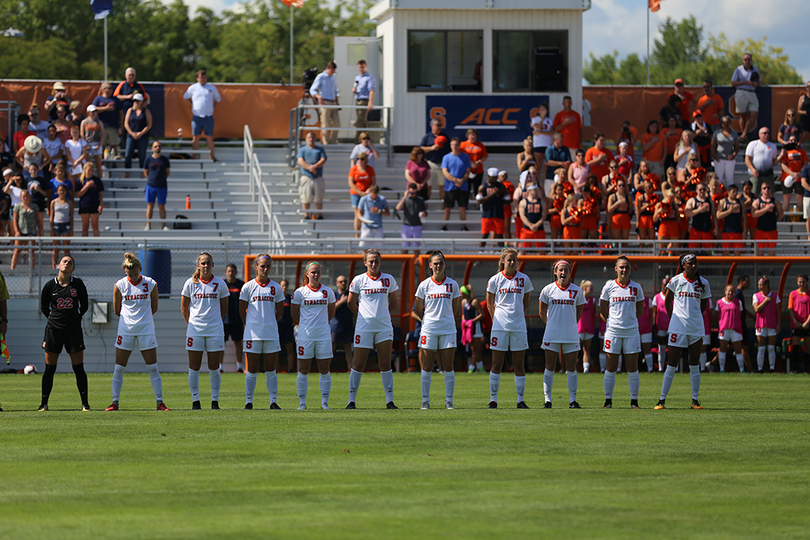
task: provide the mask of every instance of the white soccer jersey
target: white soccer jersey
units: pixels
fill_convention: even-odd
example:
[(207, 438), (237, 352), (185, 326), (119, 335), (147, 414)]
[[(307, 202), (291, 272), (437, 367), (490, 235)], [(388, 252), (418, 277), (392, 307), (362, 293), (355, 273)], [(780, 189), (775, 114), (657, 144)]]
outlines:
[(631, 280), (626, 286), (620, 285), (616, 279), (606, 282), (601, 292), (600, 299), (609, 302), (609, 313), (606, 330), (616, 337), (633, 337), (639, 335), (638, 322), (636, 307), (636, 303), (644, 300), (643, 290), (639, 284)]
[(254, 279), (244, 284), (240, 293), (240, 301), (247, 302), (246, 318), (243, 336), (243, 340), (274, 341), (279, 341), (278, 327), (276, 317), (276, 310), (277, 304), (283, 302), (285, 298), (281, 287), (277, 282), (270, 280), (264, 286)]
[(223, 322), (220, 304), (221, 298), (227, 298), (229, 294), (228, 287), (224, 280), (214, 275), (207, 283), (200, 278), (196, 284), (190, 277), (185, 283), (181, 295), (190, 299), (189, 329), (194, 331), (197, 336), (206, 337), (216, 337), (224, 335)]
[(349, 291), (358, 295), (358, 308), (355, 332), (376, 332), (392, 330), (392, 324), (389, 309), (388, 294), (399, 290), (398, 284), (390, 274), (381, 273), (377, 278), (373, 278), (367, 273), (355, 276), (350, 285)]
[(489, 279), (486, 292), (494, 294), (494, 314), (492, 324), (492, 331), (526, 332), (525, 312), (523, 302), (524, 295), (534, 290), (530, 278), (525, 274), (519, 271), (511, 278), (507, 277), (503, 270)]
[(122, 302), (118, 328), (118, 336), (139, 336), (156, 334), (151, 307), (151, 295), (156, 286), (156, 282), (152, 278), (141, 275), (138, 282), (134, 283), (127, 277), (120, 279), (115, 285), (122, 297)]
[(331, 341), (331, 334), (328, 315), (328, 305), (336, 302), (334, 292), (328, 287), (322, 284), (317, 289), (313, 289), (308, 285), (299, 288), (294, 292), (291, 303), (300, 306), (299, 324), (297, 337), (299, 342), (304, 341), (319, 341), (326, 340)]
[(424, 300), (424, 308), (422, 328), (422, 334), (441, 335), (456, 334), (456, 326), (452, 303), (454, 299), (460, 297), (459, 287), (456, 281), (447, 277), (440, 283), (435, 281), (430, 277), (419, 284), (415, 296)]
[(691, 281), (682, 274), (678, 274), (669, 281), (666, 287), (674, 293), (672, 314), (668, 329), (669, 334), (683, 334), (691, 336), (705, 336), (703, 316), (700, 305), (702, 299), (709, 299), (711, 295), (709, 284), (705, 278), (700, 277), (699, 280)]
[(581, 288), (571, 282), (565, 290), (561, 288), (554, 282), (541, 289), (540, 302), (547, 305), (547, 320), (543, 343), (579, 343), (579, 339), (577, 315), (577, 306), (585, 304), (585, 299)]

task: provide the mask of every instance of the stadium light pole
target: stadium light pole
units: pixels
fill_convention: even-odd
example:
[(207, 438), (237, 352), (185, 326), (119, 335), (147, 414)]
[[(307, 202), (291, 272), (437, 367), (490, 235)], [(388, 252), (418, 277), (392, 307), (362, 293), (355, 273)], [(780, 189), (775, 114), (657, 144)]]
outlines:
[(104, 17), (104, 81), (108, 81), (108, 36), (107, 21), (107, 17)]
[(649, 48), (650, 42), (650, 9), (648, 8), (644, 10), (646, 10), (647, 18), (647, 56), (646, 60), (647, 74), (647, 86), (651, 85), (650, 84), (650, 46)]

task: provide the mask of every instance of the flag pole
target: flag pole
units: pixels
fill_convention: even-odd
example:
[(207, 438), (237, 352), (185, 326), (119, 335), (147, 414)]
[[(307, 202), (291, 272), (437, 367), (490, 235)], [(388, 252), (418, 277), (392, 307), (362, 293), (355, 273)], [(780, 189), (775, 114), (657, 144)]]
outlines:
[(649, 4), (646, 8), (647, 18), (647, 57), (646, 61), (647, 67), (647, 86), (651, 85), (650, 84), (650, 11)]
[(293, 19), (294, 15), (293, 16), (294, 9), (291, 3), (289, 7), (290, 9), (290, 69), (289, 84), (293, 84), (294, 66), (294, 53), (293, 49), (294, 45), (293, 37), (294, 25)]

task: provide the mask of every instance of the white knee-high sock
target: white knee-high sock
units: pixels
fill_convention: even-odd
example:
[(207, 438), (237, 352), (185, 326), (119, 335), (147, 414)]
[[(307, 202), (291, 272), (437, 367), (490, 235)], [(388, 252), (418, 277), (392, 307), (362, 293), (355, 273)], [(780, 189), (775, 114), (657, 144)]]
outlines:
[(667, 365), (665, 373), (663, 379), (662, 384), (662, 388), (660, 396), (660, 400), (666, 400), (667, 395), (671, 388), (677, 368), (675, 366)]
[(615, 380), (616, 372), (611, 372), (606, 370), (604, 374), (604, 385), (605, 399), (612, 399), (615, 385)]
[(162, 403), (162, 380), (159, 371), (157, 362), (151, 365), (147, 365), (147, 369), (149, 373), (151, 385), (152, 385), (155, 398), (157, 403)]
[(350, 370), (349, 387), (349, 402), (355, 402), (356, 400), (357, 393), (362, 377), (362, 373), (352, 369)]
[(588, 373), (590, 368), (590, 363), (588, 362), (583, 362), (583, 373)]
[(256, 385), (257, 377), (257, 373), (251, 373), (249, 372), (245, 374), (245, 390), (246, 404), (252, 404)]
[(739, 371), (740, 373), (744, 373), (745, 369), (744, 364), (744, 357), (742, 352), (738, 353), (740, 354), (736, 354), (736, 358), (738, 365)]
[(568, 371), (567, 374), (567, 378), (569, 394), (569, 398), (570, 402), (576, 401), (577, 388), (578, 382), (578, 375), (576, 371)]
[(446, 391), (446, 402), (452, 402), (454, 393), (455, 379), (455, 371), (445, 371), (444, 375), (444, 379)]
[(428, 402), (430, 397), (430, 392), (432, 373), (431, 371), (421, 370), (421, 382), (422, 402)]
[(776, 360), (775, 345), (768, 345), (767, 350), (771, 371), (776, 371)]
[(645, 355), (645, 362), (648, 368), (648, 371), (651, 372), (653, 371), (653, 357), (652, 353), (650, 353)]
[(764, 364), (765, 359), (766, 347), (761, 346), (758, 348), (757, 357), (757, 362), (758, 370), (761, 371), (763, 370)]
[(526, 381), (526, 376), (519, 376), (515, 375), (515, 380), (517, 399), (517, 403), (524, 402), (524, 397)]
[(725, 370), (726, 358), (727, 352), (720, 351), (719, 353), (718, 351), (718, 361), (720, 370), (723, 371)]
[(662, 345), (659, 345), (658, 360), (658, 367), (659, 367), (658, 371), (661, 372), (665, 371), (666, 361), (666, 346)]
[(274, 370), (266, 373), (266, 385), (271, 403), (276, 403), (278, 390), (278, 383), (277, 372), (278, 371)]
[(692, 399), (697, 400), (699, 395), (699, 391), (701, 379), (701, 375), (699, 366), (691, 365), (689, 366), (690, 372), (690, 376), (692, 392)]
[(114, 372), (112, 378), (112, 400), (114, 404), (118, 404), (119, 402), (121, 390), (123, 383), (123, 374), (126, 366), (115, 364), (114, 368)]
[(607, 359), (606, 353), (602, 352), (599, 353), (600, 368), (601, 372), (605, 373), (606, 369), (606, 365)]
[(221, 374), (218, 369), (214, 369), (209, 372), (210, 378), (210, 385), (211, 389), (212, 401), (219, 401), (219, 393), (221, 385)]
[(393, 402), (393, 390), (394, 382), (392, 370), (387, 370), (389, 371), (381, 372), (381, 378), (386, 400), (386, 403)]
[(497, 374), (491, 371), (490, 372), (489, 380), (490, 386), (490, 401), (498, 402), (498, 396), (501, 374)]
[(308, 374), (303, 374), (299, 372), (297, 376), (296, 384), (299, 401), (299, 405), (306, 405), (306, 399), (308, 391)]
[(554, 375), (554, 371), (545, 368), (543, 379), (544, 397), (546, 402), (551, 402), (551, 397), (553, 385)]
[(199, 370), (193, 370), (189, 369), (188, 381), (193, 403), (194, 402), (200, 401), (199, 392)]
[(628, 383), (630, 394), (631, 400), (636, 400), (638, 399), (640, 384), (640, 378), (639, 371), (628, 372)]
[(319, 380), (319, 384), (321, 395), (321, 406), (328, 406), (328, 401), (330, 396), (331, 388), (331, 373), (327, 373), (323, 374), (320, 374)]
[(706, 352), (702, 352), (700, 356), (699, 363), (700, 372), (701, 371), (705, 371), (706, 367), (707, 358), (707, 354)]

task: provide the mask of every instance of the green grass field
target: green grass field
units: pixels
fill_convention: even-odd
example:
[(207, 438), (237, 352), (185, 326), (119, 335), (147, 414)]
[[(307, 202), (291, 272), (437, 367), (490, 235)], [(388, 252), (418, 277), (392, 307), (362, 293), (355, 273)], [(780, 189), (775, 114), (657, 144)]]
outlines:
[[(6, 412), (0, 413), (0, 539), (33, 538), (274, 538), (281, 539), (550, 538), (741, 539), (808, 538), (810, 534), (810, 421), (807, 376), (704, 374), (701, 391), (702, 411), (690, 410), (689, 376), (678, 374), (664, 411), (652, 411), (660, 390), (660, 374), (641, 374), (641, 410), (630, 410), (626, 375), (618, 375), (613, 410), (603, 410), (602, 376), (580, 376), (578, 399), (584, 410), (568, 410), (565, 376), (557, 375), (554, 388), (555, 410), (542, 409), (542, 374), (528, 376), (526, 401), (533, 410), (516, 410), (512, 375), (502, 377), (500, 410), (488, 410), (488, 376), (457, 374), (455, 411), (443, 410), (443, 376), (433, 374), (433, 410), (420, 411), (419, 375), (395, 375), (396, 412), (385, 410), (379, 374), (369, 372), (362, 381), (357, 411), (345, 411), (348, 375), (333, 374), (332, 411), (319, 411), (317, 375), (310, 375), (309, 411), (296, 411), (295, 375), (279, 375), (280, 411), (271, 411), (262, 375), (258, 380), (255, 411), (244, 411), (243, 376), (223, 375), (222, 411), (192, 411), (185, 374), (163, 374), (164, 394), (172, 412), (156, 413), (147, 375), (126, 374), (119, 413), (102, 412), (110, 400), (110, 375), (90, 375), (91, 413), (81, 413), (73, 375), (57, 375), (48, 413), (37, 413), (41, 376), (0, 377), (0, 399)], [(209, 394), (207, 374), (200, 376), (204, 407)]]

